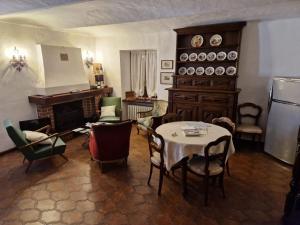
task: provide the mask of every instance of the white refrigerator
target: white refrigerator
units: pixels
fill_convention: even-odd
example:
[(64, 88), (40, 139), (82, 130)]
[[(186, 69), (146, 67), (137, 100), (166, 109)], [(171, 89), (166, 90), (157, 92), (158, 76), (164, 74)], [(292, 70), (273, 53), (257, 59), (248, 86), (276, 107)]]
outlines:
[(297, 139), (298, 131), (300, 124), (300, 78), (274, 78), (272, 84), (270, 92), (268, 111), (268, 117), (266, 133), (264, 150), (268, 153), (280, 160), (289, 164), (294, 164), (296, 154), (297, 146)]

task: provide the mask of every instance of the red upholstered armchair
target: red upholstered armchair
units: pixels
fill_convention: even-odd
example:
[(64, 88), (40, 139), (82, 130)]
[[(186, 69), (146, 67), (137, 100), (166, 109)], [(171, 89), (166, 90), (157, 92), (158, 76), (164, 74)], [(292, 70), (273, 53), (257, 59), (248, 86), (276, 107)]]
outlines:
[(129, 154), (130, 138), (131, 131), (132, 125), (132, 121), (125, 121), (120, 123), (112, 124), (103, 124), (92, 126), (92, 128), (90, 136), (89, 147), (91, 155), (94, 160), (99, 161), (101, 170), (103, 171), (103, 163), (108, 162), (119, 160), (124, 160), (125, 164), (127, 164), (127, 159)]

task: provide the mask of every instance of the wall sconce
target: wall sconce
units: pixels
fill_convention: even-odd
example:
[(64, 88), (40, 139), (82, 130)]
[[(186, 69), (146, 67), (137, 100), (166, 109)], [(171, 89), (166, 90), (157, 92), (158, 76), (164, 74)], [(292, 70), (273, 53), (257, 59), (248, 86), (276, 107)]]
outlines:
[(89, 67), (93, 65), (93, 58), (92, 54), (88, 51), (86, 53), (85, 63), (88, 68), (91, 68)]
[(26, 57), (25, 54), (21, 54), (19, 50), (15, 47), (14, 48), (12, 52), (11, 60), (9, 61), (11, 66), (15, 68), (16, 70), (20, 72), (21, 71), (23, 67), (27, 65), (26, 61)]

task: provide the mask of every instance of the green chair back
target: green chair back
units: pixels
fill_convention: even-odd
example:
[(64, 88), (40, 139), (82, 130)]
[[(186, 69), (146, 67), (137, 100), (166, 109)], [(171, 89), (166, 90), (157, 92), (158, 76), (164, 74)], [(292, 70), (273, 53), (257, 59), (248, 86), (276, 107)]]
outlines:
[(27, 145), (29, 143), (26, 139), (25, 136), (22, 131), (18, 128), (14, 127), (10, 120), (5, 120), (4, 123), (4, 127), (5, 127), (8, 134), (11, 139), (18, 148), (22, 146)]
[(121, 98), (119, 97), (103, 97), (101, 101), (101, 106), (109, 106), (116, 105), (116, 110), (117, 108), (120, 112), (121, 110)]

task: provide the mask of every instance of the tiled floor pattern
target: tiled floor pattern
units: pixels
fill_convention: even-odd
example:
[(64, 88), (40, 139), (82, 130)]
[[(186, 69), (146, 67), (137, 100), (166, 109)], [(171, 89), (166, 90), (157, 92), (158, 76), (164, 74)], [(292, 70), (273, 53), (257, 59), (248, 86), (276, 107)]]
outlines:
[(151, 187), (147, 186), (147, 181), (149, 169), (147, 144), (145, 136), (136, 134), (135, 128), (132, 134), (131, 150), (127, 168), (120, 164), (108, 167), (106, 173), (102, 174), (96, 162), (91, 161), (87, 150), (82, 148), (81, 144), (84, 140), (84, 136), (69, 141), (66, 154), (70, 161), (66, 162), (59, 156), (49, 159), (35, 162), (28, 174), (23, 173), (27, 164), (22, 165), (22, 155), (16, 152), (6, 154), (0, 157), (0, 225), (9, 225), (72, 224), (125, 224), (136, 225), (161, 224), (192, 225), (196, 224), (207, 225), (275, 225), (280, 224), (280, 219), (291, 173), (290, 169), (279, 164), (264, 154), (245, 149), (231, 157), (230, 162), (232, 176), (225, 178), (226, 199), (222, 199), (220, 190), (216, 187), (210, 188), (209, 207), (203, 207), (203, 189), (202, 180), (196, 177), (189, 176), (189, 194), (187, 198), (182, 198), (180, 184), (180, 171), (176, 171), (176, 177), (171, 176), (165, 178), (161, 197), (157, 197), (158, 171), (154, 171)]

